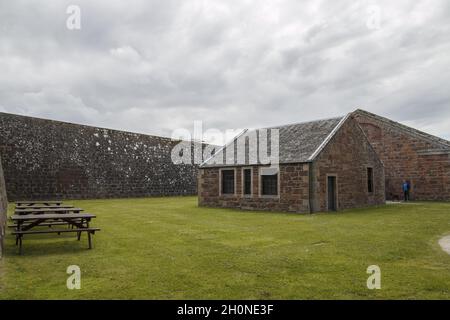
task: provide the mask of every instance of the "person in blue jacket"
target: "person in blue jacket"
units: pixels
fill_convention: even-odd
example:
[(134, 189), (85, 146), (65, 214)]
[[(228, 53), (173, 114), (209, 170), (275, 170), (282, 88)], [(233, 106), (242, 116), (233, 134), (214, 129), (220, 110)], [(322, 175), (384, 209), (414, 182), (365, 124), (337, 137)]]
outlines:
[(408, 181), (404, 180), (402, 185), (402, 189), (404, 194), (404, 201), (409, 201), (410, 199), (410, 183)]

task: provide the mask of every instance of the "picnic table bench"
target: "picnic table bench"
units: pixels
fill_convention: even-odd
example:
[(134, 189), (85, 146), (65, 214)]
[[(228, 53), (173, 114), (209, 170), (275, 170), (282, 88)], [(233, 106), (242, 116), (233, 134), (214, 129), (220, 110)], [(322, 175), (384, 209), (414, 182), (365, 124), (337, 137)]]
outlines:
[[(40, 214), (32, 214), (20, 215), (16, 214), (10, 217), (14, 224), (15, 230), (11, 234), (16, 236), (16, 245), (19, 245), (19, 254), (22, 254), (22, 239), (24, 235), (29, 234), (62, 233), (73, 232), (77, 232), (77, 240), (80, 240), (82, 232), (87, 232), (88, 238), (89, 249), (92, 249), (92, 241), (91, 236), (95, 234), (96, 231), (100, 231), (100, 228), (93, 228), (88, 226), (91, 219), (96, 217), (95, 215), (88, 213), (44, 213)], [(54, 225), (54, 220), (58, 220), (73, 227), (73, 229), (55, 229), (51, 228), (47, 229), (29, 230), (38, 226), (44, 226), (49, 224)]]
[(85, 211), (81, 208), (73, 208), (75, 207), (67, 208), (49, 208), (45, 207), (47, 208), (35, 208), (37, 209), (32, 208), (18, 209), (16, 207), (15, 214), (22, 215), (35, 214), (56, 213), (64, 214), (71, 213), (79, 213), (83, 211)]
[(16, 201), (16, 206), (30, 206), (37, 205), (41, 204), (47, 206), (53, 205), (57, 206), (62, 205), (63, 201), (49, 201), (43, 200), (45, 201)]
[[(80, 208), (75, 208), (71, 205), (50, 206), (40, 205), (33, 205), (31, 206), (19, 206), (21, 207), (16, 206), (15, 214), (23, 215), (28, 214), (58, 213), (63, 214), (68, 213), (79, 213), (84, 210)], [(58, 221), (52, 222), (48, 222), (40, 224), (45, 225), (50, 227), (53, 225), (63, 225), (68, 223)], [(7, 227), (11, 228), (15, 227), (14, 225), (10, 225)]]
[(72, 208), (75, 206), (71, 205), (57, 205), (59, 206), (53, 205), (48, 205), (50, 206), (44, 205), (31, 205), (29, 206), (16, 206), (15, 208), (17, 212), (17, 210), (32, 209), (43, 209), (47, 208), (49, 209), (68, 208)]

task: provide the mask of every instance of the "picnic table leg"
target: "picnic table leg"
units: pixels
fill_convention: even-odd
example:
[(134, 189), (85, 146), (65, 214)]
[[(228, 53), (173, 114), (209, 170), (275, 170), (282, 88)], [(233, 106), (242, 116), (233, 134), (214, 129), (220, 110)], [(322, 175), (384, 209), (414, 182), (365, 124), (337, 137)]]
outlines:
[[(81, 235), (81, 231), (78, 231), (77, 234), (77, 240), (80, 241)], [(81, 221), (81, 226), (83, 223), (83, 218)], [(72, 223), (72, 229), (74, 225)]]
[[(92, 235), (90, 231), (87, 231), (88, 237), (89, 250), (90, 249), (92, 249), (92, 238), (91, 240)], [(86, 227), (89, 228), (89, 219), (86, 219)]]
[(91, 233), (90, 231), (86, 232), (88, 233), (88, 239), (89, 249), (92, 249), (92, 246)]
[[(17, 222), (16, 231), (20, 231), (21, 229), (21, 223), (22, 225), (21, 221), (19, 221)], [(18, 245), (19, 241), (19, 234), (16, 234), (16, 246)]]
[(19, 255), (22, 255), (22, 235), (19, 235)]
[(72, 224), (70, 224), (72, 230), (73, 228), (74, 230), (74, 225)]

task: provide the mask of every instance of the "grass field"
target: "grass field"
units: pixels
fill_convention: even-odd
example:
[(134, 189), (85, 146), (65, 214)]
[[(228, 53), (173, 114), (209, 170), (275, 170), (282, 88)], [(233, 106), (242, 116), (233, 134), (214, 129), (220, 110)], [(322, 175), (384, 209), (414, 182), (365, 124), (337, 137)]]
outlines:
[[(24, 256), (19, 256), (12, 236), (8, 234), (5, 245), (6, 255), (0, 262), (0, 299), (192, 299), (427, 299), (450, 299), (450, 256), (441, 250), (437, 243), (440, 237), (450, 233), (450, 203), (424, 203), (404, 205), (389, 205), (385, 207), (308, 215), (240, 211), (228, 209), (198, 208), (196, 197), (72, 201), (71, 203), (98, 215), (93, 224), (103, 230), (94, 236), (94, 250), (87, 250), (86, 234), (79, 243), (74, 234), (62, 235), (37, 235), (24, 237)], [(82, 273), (80, 290), (67, 290), (66, 285), (68, 265), (79, 265)], [(378, 265), (381, 269), (381, 290), (367, 290), (366, 283), (368, 276), (366, 270), (369, 265)]]

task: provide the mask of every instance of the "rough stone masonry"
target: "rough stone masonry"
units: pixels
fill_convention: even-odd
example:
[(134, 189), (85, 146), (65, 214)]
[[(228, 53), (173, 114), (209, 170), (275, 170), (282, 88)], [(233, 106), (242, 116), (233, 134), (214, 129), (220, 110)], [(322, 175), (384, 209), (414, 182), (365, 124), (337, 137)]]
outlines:
[(3, 240), (6, 233), (7, 208), (8, 203), (7, 200), (5, 184), (2, 167), (1, 158), (1, 154), (0, 157), (0, 258), (2, 257), (3, 247)]
[(411, 184), (411, 200), (440, 201), (450, 201), (450, 141), (436, 137), (406, 126), (386, 118), (362, 110), (358, 110), (353, 113), (355, 118), (366, 133), (367, 137), (385, 166), (386, 183), (386, 200), (399, 200), (403, 198), (402, 191), (402, 182), (407, 179)]
[(174, 164), (171, 160), (171, 149), (179, 142), (168, 138), (133, 133), (16, 115), (0, 113), (0, 152), (2, 156), (4, 173), (9, 201), (26, 200), (96, 198), (189, 195), (194, 195), (197, 191), (197, 166), (189, 164)]

